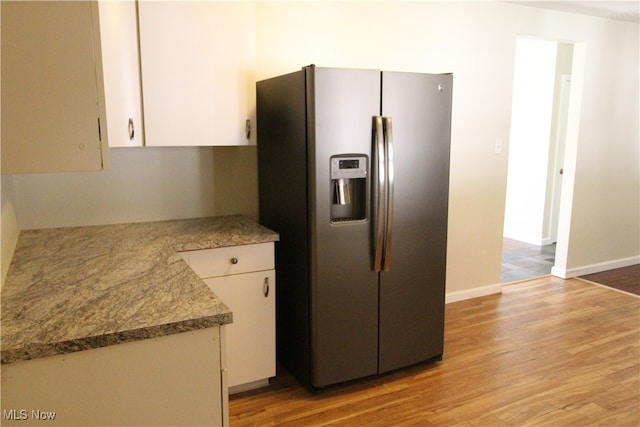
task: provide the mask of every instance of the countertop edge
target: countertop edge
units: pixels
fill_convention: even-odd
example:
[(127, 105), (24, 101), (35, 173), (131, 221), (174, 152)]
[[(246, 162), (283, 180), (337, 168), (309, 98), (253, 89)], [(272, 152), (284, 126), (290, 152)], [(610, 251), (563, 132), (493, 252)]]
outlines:
[(220, 248), (228, 247), (243, 246), (265, 243), (274, 243), (279, 241), (279, 235), (275, 233), (271, 235), (267, 235), (248, 241), (241, 243), (236, 243), (233, 241), (222, 241), (199, 243), (190, 242), (186, 243), (177, 243), (172, 247), (177, 253)]
[(25, 361), (66, 354), (105, 347), (120, 344), (159, 337), (229, 324), (233, 322), (232, 311), (224, 313), (197, 319), (191, 319), (169, 324), (150, 326), (134, 330), (114, 333), (54, 343), (35, 344), (20, 348), (2, 351), (0, 364), (5, 365), (20, 361)]

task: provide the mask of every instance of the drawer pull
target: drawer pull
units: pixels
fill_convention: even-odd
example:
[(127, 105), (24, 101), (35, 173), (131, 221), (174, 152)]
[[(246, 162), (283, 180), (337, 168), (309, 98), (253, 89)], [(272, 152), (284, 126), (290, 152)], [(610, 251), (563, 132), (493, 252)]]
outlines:
[(269, 293), (269, 278), (267, 277), (266, 276), (264, 281), (263, 288), (263, 292), (265, 297), (268, 297)]
[(234, 258), (231, 258), (230, 262), (232, 262), (230, 263), (234, 265), (238, 264), (238, 259), (237, 257), (233, 257)]
[(134, 123), (132, 118), (129, 118), (128, 123), (128, 127), (129, 139), (132, 140), (134, 139), (135, 134), (135, 130)]

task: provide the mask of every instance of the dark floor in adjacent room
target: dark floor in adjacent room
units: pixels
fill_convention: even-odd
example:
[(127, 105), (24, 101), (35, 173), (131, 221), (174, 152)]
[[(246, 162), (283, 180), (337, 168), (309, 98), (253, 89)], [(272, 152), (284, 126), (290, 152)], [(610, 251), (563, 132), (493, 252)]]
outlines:
[(501, 279), (501, 283), (508, 283), (532, 278), (550, 274), (555, 261), (556, 244), (539, 246), (511, 239), (503, 238), (503, 249)]
[(629, 293), (640, 296), (640, 264), (634, 265), (586, 275), (580, 277), (580, 278)]

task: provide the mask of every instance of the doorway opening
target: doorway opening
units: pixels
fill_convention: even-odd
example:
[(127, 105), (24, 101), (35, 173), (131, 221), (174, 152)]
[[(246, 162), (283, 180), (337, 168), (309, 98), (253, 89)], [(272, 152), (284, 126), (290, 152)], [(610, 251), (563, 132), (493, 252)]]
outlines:
[[(569, 121), (572, 91), (572, 76), (575, 71), (574, 44), (520, 37), (516, 40), (516, 51), (507, 180), (501, 278), (502, 284), (550, 274), (556, 262), (556, 253), (559, 231), (564, 224), (560, 219), (563, 209), (570, 211), (571, 197), (562, 197), (566, 174), (565, 158), (567, 149), (567, 130), (574, 125), (577, 142), (577, 120)], [(566, 228), (570, 222), (570, 215), (565, 215), (569, 222), (563, 221)]]

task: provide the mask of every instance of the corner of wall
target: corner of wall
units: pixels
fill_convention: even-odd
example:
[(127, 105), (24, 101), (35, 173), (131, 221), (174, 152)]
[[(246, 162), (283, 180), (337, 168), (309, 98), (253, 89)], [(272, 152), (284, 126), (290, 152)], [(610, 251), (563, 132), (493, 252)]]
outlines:
[(0, 263), (0, 287), (4, 286), (4, 280), (9, 268), (10, 263), (16, 246), (20, 229), (18, 223), (13, 175), (4, 175), (0, 177), (1, 194), (0, 231), (1, 250)]
[(556, 266), (552, 267), (551, 274), (562, 279), (567, 279), (581, 276), (630, 266), (635, 265), (640, 263), (640, 255), (638, 256), (634, 256), (587, 265), (575, 267), (569, 269)]
[(215, 216), (238, 214), (244, 215), (258, 221), (258, 190), (257, 167), (257, 146), (241, 146), (239, 147), (214, 147), (214, 180), (215, 208), (214, 212)]

